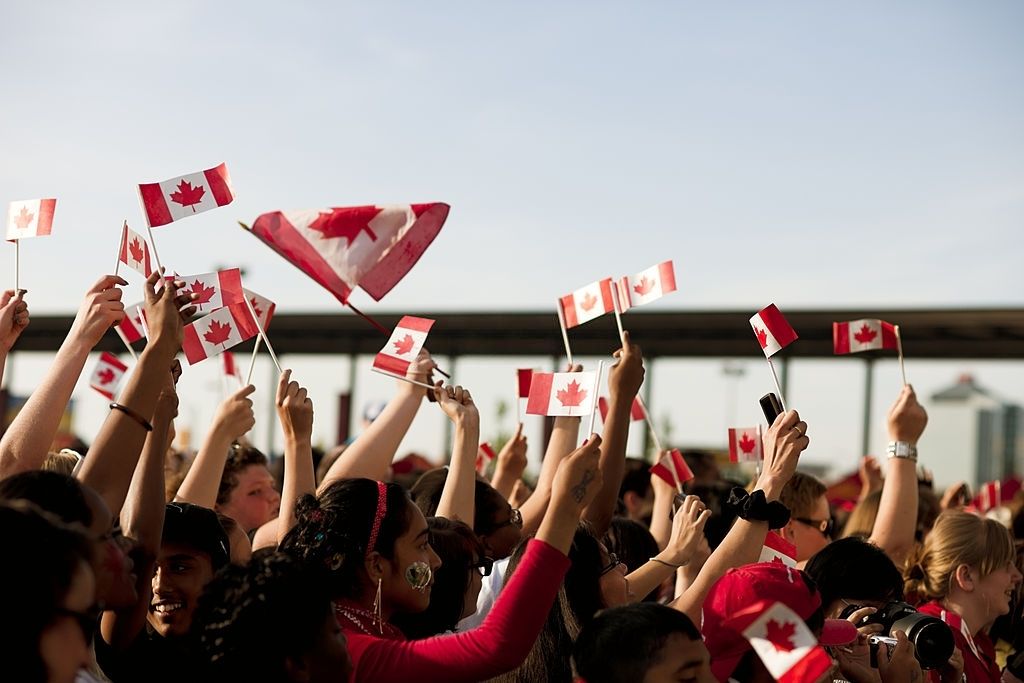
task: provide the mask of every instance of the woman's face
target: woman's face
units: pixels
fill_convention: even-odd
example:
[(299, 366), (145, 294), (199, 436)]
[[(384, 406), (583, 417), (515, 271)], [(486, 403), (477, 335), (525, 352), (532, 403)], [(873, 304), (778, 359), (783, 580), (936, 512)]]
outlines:
[(280, 496), (274, 487), (274, 479), (265, 465), (253, 464), (242, 469), (237, 476), (237, 485), (232, 491), (226, 504), (217, 507), (220, 512), (235, 519), (246, 533), (261, 526), (278, 515), (280, 504)]
[(407, 571), (416, 562), (424, 562), (435, 572), (441, 565), (441, 560), (429, 543), (429, 530), (424, 516), (416, 506), (409, 504), (407, 509), (411, 522), (405, 534), (396, 540), (392, 560), (382, 560), (389, 565), (382, 582), (382, 589), (385, 607), (389, 612), (416, 613), (426, 610), (429, 605), (432, 582), (423, 590), (415, 590), (407, 577)]
[(605, 607), (614, 607), (628, 604), (632, 596), (626, 576), (628, 570), (625, 564), (613, 559), (602, 543), (600, 547), (602, 560), (602, 574), (599, 581), (601, 596)]
[[(986, 625), (997, 617), (1008, 613), (1013, 596), (1020, 585), (1022, 580), (1022, 574), (1012, 562), (1003, 567), (996, 569), (976, 582), (975, 599), (988, 613)], [(984, 626), (971, 624), (971, 628)]]
[(92, 523), (89, 529), (89, 534), (93, 541), (93, 569), (96, 585), (96, 601), (106, 607), (113, 608), (130, 607), (138, 600), (136, 575), (133, 571), (134, 565), (133, 560), (127, 555), (133, 544), (113, 527), (113, 519), (110, 511), (102, 497), (90, 488), (83, 487), (87, 503), (92, 513)]
[(82, 622), (88, 620), (88, 614), (95, 604), (96, 594), (95, 576), (90, 565), (82, 561), (76, 571), (62, 606), (67, 613), (58, 614), (42, 633), (40, 639), (40, 653), (46, 666), (50, 683), (72, 683), (79, 669), (86, 667), (90, 664), (91, 655), (90, 640), (95, 623), (94, 618), (91, 622), (89, 635), (84, 632)]
[[(463, 612), (460, 619), (464, 619), (474, 614), (477, 610), (477, 600), (482, 587), (483, 578), (478, 567), (473, 567), (469, 568), (469, 578), (464, 600)], [(478, 555), (474, 555), (473, 560), (474, 564), (478, 564), (482, 558)]]
[(518, 510), (515, 510), (506, 502), (504, 508), (497, 514), (492, 526), (492, 531), (479, 537), (488, 552), (488, 556), (496, 560), (509, 557), (520, 542), (522, 535), (522, 519)]

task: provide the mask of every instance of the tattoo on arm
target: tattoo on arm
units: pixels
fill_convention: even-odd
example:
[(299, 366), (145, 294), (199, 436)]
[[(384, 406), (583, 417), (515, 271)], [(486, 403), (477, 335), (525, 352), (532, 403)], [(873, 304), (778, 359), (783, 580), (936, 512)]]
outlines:
[(594, 480), (595, 476), (592, 470), (586, 470), (580, 482), (571, 489), (571, 494), (576, 503), (580, 503), (586, 494), (587, 486)]

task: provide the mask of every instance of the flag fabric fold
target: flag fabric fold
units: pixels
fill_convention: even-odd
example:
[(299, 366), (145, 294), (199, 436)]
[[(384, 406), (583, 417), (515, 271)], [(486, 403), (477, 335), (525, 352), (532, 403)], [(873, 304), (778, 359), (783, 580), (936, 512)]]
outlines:
[(16, 201), (9, 203), (6, 231), (6, 240), (14, 241), (26, 238), (51, 235), (52, 229), (52, 224), (56, 200), (55, 198), (36, 199)]
[(415, 360), (424, 343), (431, 328), (435, 321), (430, 319), (407, 316), (403, 316), (400, 320), (388, 341), (380, 352), (376, 356), (373, 363), (373, 368), (401, 377), (405, 376), (411, 363)]
[(975, 501), (975, 506), (980, 512), (984, 513), (1001, 506), (1002, 502), (1001, 483), (998, 479), (983, 484)]
[(796, 568), (797, 563), (797, 553), (795, 545), (788, 541), (779, 534), (772, 531), (768, 531), (767, 535), (760, 554), (758, 562), (780, 563), (790, 567)]
[(559, 303), (567, 329), (572, 328), (595, 319), (603, 315), (614, 311), (614, 301), (612, 293), (612, 278), (606, 278), (589, 284), (559, 299)]
[(220, 308), (184, 327), (183, 349), (190, 366), (206, 359), (219, 354), (257, 335), (259, 330), (244, 301)]
[(495, 460), (496, 454), (493, 448), (489, 442), (484, 442), (479, 445), (475, 466), (477, 473), (481, 475), (484, 475), (491, 461)]
[(234, 200), (234, 194), (226, 165), (222, 163), (216, 167), (154, 183), (139, 184), (138, 189), (142, 207), (150, 227), (157, 227), (219, 207), (229, 204)]
[(773, 678), (781, 683), (805, 683), (817, 681), (832, 668), (832, 659), (820, 645), (805, 622), (790, 608), (781, 602), (762, 601), (725, 620), (728, 627), (741, 632), (751, 645)]
[(526, 410), (527, 414), (553, 416), (582, 416), (592, 414), (594, 407), (597, 377), (597, 372), (553, 373), (533, 372)]
[(334, 295), (341, 303), (347, 303), (352, 290), (358, 285), (377, 302), (392, 289), (416, 263), (444, 225), (450, 209), (449, 204), (434, 203), (384, 206), (365, 206), (292, 211), (275, 211), (258, 216), (249, 230), (272, 249)]
[(650, 303), (671, 292), (676, 291), (676, 283), (673, 262), (669, 260), (648, 268), (631, 276), (624, 276), (617, 281), (618, 297), (621, 312), (627, 311), (632, 307)]
[(756, 462), (763, 458), (760, 429), (754, 427), (736, 427), (728, 429), (730, 462)]
[(666, 453), (662, 454), (659, 459), (650, 469), (650, 473), (659, 477), (673, 487), (678, 487), (695, 477), (686, 463), (679, 449), (672, 449)]
[(149, 246), (144, 237), (134, 231), (126, 223), (123, 225), (122, 238), (119, 253), (119, 261), (147, 278), (152, 274), (151, 258)]
[(898, 347), (894, 324), (877, 319), (863, 319), (851, 321), (833, 323), (834, 354), (839, 355), (874, 350), (890, 349), (897, 351)]
[(249, 301), (261, 326), (265, 332), (269, 327), (273, 316), (276, 310), (276, 306), (275, 302), (252, 291), (243, 288), (243, 294)]
[(241, 281), (241, 276), (239, 268), (234, 268), (211, 273), (186, 276), (173, 276), (186, 283), (180, 293), (199, 295), (193, 303), (197, 308), (198, 313), (204, 314), (235, 303), (244, 303), (245, 294)]
[(750, 318), (750, 323), (757, 339), (766, 357), (770, 357), (796, 340), (798, 336), (775, 304), (771, 304)]
[(141, 311), (144, 303), (140, 302), (130, 306), (125, 306), (125, 314), (117, 326), (129, 344), (144, 338), (145, 335)]
[(100, 356), (90, 378), (90, 387), (108, 399), (114, 400), (122, 380), (127, 371), (128, 367), (111, 353), (103, 352)]

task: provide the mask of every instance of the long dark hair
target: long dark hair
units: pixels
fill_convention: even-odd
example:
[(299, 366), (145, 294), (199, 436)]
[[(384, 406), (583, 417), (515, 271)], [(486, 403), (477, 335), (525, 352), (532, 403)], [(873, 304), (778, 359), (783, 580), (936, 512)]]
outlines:
[[(495, 530), (499, 513), (508, 508), (508, 501), (488, 483), (477, 478), (474, 482), (474, 510), (473, 531), (480, 536), (486, 536)], [(448, 473), (448, 468), (441, 467), (424, 472), (409, 491), (413, 500), (427, 518), (436, 514)]]
[(391, 620), (411, 639), (420, 639), (454, 630), (465, 609), (465, 595), (470, 582), (470, 572), (478, 570), (469, 567), (479, 557), (484, 557), (484, 549), (472, 530), (465, 524), (440, 517), (432, 517), (427, 520), (430, 531), (430, 544), (443, 562), (435, 573), (428, 610), (413, 614), (395, 614)]
[(0, 500), (25, 500), (56, 516), (65, 523), (79, 523), (87, 528), (93, 523), (93, 515), (85, 496), (82, 484), (74, 477), (52, 471), (34, 470), (16, 474), (0, 480)]
[(364, 593), (360, 574), (367, 552), (376, 551), (386, 558), (393, 558), (395, 541), (409, 530), (410, 522), (410, 510), (412, 503), (405, 491), (398, 484), (389, 483), (385, 485), (387, 510), (381, 524), (374, 547), (367, 548), (378, 504), (378, 482), (368, 479), (343, 479), (332, 484), (316, 497), (308, 494), (302, 497), (296, 506), (297, 522), (282, 541), (280, 549), (308, 563), (322, 566), (327, 569), (333, 598), (356, 599)]

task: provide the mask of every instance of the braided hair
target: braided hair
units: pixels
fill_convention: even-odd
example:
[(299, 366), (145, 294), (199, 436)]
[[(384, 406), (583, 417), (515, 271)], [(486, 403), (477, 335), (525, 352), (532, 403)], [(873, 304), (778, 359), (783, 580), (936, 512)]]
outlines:
[(302, 497), (296, 505), (297, 522), (282, 541), (280, 549), (308, 563), (324, 567), (327, 571), (332, 598), (358, 598), (363, 592), (361, 577), (365, 557), (373, 550), (386, 558), (393, 559), (395, 541), (407, 532), (411, 523), (410, 510), (412, 503), (404, 489), (393, 483), (386, 484), (386, 513), (381, 521), (379, 532), (372, 548), (367, 547), (378, 507), (378, 482), (369, 479), (342, 479), (330, 485), (316, 497), (308, 494)]

